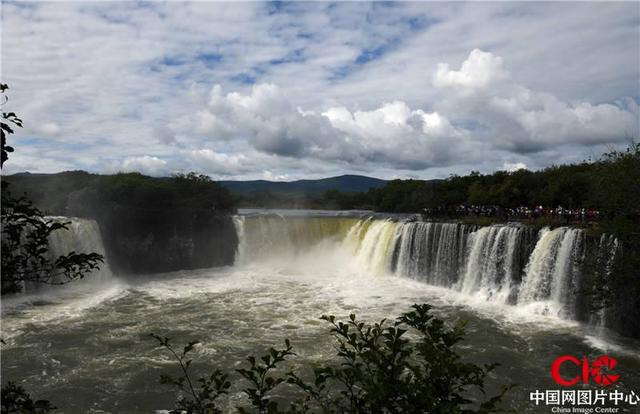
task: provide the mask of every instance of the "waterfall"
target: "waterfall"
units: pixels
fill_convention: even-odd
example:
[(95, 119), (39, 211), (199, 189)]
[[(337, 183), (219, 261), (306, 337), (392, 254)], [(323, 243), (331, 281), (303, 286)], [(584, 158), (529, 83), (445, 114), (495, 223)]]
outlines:
[[(356, 273), (378, 276), (387, 274), (414, 279), (432, 285), (442, 286), (472, 297), (501, 305), (515, 306), (527, 312), (583, 320), (587, 312), (584, 304), (588, 297), (582, 294), (581, 287), (583, 276), (580, 270), (585, 254), (585, 233), (582, 229), (567, 227), (535, 229), (521, 224), (503, 224), (480, 227), (457, 223), (445, 223), (410, 221), (395, 218), (299, 217), (267, 216), (240, 216), (235, 218), (239, 241), (236, 263), (244, 263), (266, 258), (293, 259), (299, 254), (323, 242), (331, 241), (333, 249), (339, 249), (349, 257)], [(603, 236), (599, 248), (607, 265), (605, 271), (610, 270), (617, 247), (617, 241), (612, 236)], [(606, 319), (603, 311), (600, 320)]]
[[(100, 268), (84, 276), (86, 283), (102, 283), (111, 279), (112, 274), (108, 264), (100, 230), (98, 224), (94, 220), (69, 217), (46, 217), (46, 219), (55, 221), (68, 223), (66, 231), (65, 229), (57, 230), (50, 234), (48, 242), (49, 254), (51, 261), (62, 255), (65, 255), (71, 252), (82, 253), (97, 253), (105, 256), (105, 262), (100, 264)], [(24, 284), (24, 293), (31, 293), (48, 289), (48, 286), (33, 282), (28, 282)]]
[(399, 223), (397, 231), (396, 244), (395, 273), (399, 275), (412, 278), (436, 285), (449, 286), (456, 282), (459, 268), (463, 261), (468, 227), (454, 223), (430, 223), (416, 222), (414, 223)]
[(285, 217), (280, 215), (271, 214), (267, 215), (245, 216), (235, 216), (233, 220), (238, 236), (238, 245), (235, 262), (237, 264), (246, 264), (260, 260), (292, 258), (323, 242), (332, 241), (342, 241), (348, 232), (359, 220), (354, 218), (342, 217)]
[(562, 227), (552, 230), (546, 228), (541, 230), (539, 239), (528, 263), (518, 297), (517, 305), (525, 305), (535, 309), (538, 313), (550, 314), (565, 317), (574, 317), (573, 306), (578, 287), (577, 272), (577, 265), (580, 253), (582, 230), (571, 228)]
[(390, 220), (377, 220), (373, 222), (367, 220), (352, 228), (353, 232), (348, 232), (345, 242), (346, 247), (352, 249), (354, 257), (354, 263), (356, 267), (374, 275), (380, 275), (390, 271), (390, 254), (396, 231), (397, 223)]
[(479, 295), (487, 300), (505, 304), (513, 302), (515, 289), (518, 283), (520, 269), (515, 265), (518, 254), (517, 250), (520, 246), (519, 239), (524, 235), (523, 227), (502, 225), (481, 228), (470, 235), (470, 247), (463, 276), (457, 287), (462, 293)]

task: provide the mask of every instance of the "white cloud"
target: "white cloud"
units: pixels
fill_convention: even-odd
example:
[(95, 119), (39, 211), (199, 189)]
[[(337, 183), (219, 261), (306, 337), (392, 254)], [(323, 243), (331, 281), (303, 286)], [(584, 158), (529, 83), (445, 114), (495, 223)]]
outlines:
[(262, 177), (263, 179), (271, 181), (288, 181), (292, 178), (287, 174), (274, 174), (271, 170), (267, 170), (263, 172)]
[(634, 101), (623, 105), (605, 104), (592, 104), (584, 101), (564, 102), (549, 93), (533, 91), (513, 81), (504, 67), (503, 59), (490, 53), (474, 49), (462, 64), (459, 71), (449, 69), (448, 64), (440, 64), (434, 80), (434, 86), (444, 90), (442, 101), (436, 104), (455, 119), (470, 120), (480, 124), (489, 131), (496, 147), (523, 153), (542, 150), (553, 145), (560, 146), (570, 144), (590, 145), (623, 143), (628, 136), (638, 136), (639, 126), (638, 116), (634, 112), (637, 107)]
[(4, 170), (27, 169), (38, 171), (80, 168), (100, 172), (136, 165), (158, 174), (198, 169), (220, 177), (262, 178), (266, 175), (296, 178), (354, 172), (374, 175), (435, 177), (477, 169), (486, 171), (503, 167), (505, 160), (517, 160), (533, 168), (595, 156), (608, 147), (623, 147), (626, 135), (638, 136), (640, 51), (637, 28), (640, 23), (640, 9), (633, 3), (311, 3), (145, 3), (115, 2), (23, 3), (3, 3), (3, 81), (11, 86), (7, 110), (17, 112), (26, 124), (12, 139), (17, 149)]
[(191, 150), (188, 155), (189, 165), (198, 167), (200, 170), (204, 170), (208, 173), (220, 176), (231, 175), (230, 173), (237, 173), (248, 170), (252, 162), (248, 157), (243, 154), (239, 154), (229, 155), (231, 154), (218, 153), (209, 149)]
[(440, 63), (434, 78), (434, 85), (438, 87), (458, 87), (463, 91), (472, 91), (476, 89), (485, 88), (495, 83), (509, 78), (503, 66), (503, 59), (490, 53), (477, 49), (473, 49), (470, 53), (468, 58), (463, 62), (459, 71), (451, 70), (448, 63)]
[(40, 125), (37, 125), (35, 128), (38, 132), (44, 136), (56, 136), (60, 134), (61, 130), (60, 126), (57, 123), (53, 122), (48, 122)]
[(332, 106), (320, 112), (295, 106), (285, 90), (273, 84), (255, 84), (248, 93), (234, 92), (224, 93), (220, 85), (214, 86), (205, 108), (198, 111), (193, 121), (183, 121), (180, 125), (196, 124), (195, 131), (202, 135), (198, 140), (238, 142), (262, 153), (286, 157), (307, 158), (358, 165), (376, 165), (393, 168), (415, 170), (445, 165), (454, 162), (481, 162), (482, 155), (498, 151), (509, 151), (521, 154), (534, 153), (550, 148), (571, 145), (591, 146), (601, 144), (621, 144), (628, 136), (638, 133), (637, 105), (633, 99), (623, 104), (593, 104), (586, 102), (564, 102), (549, 93), (533, 91), (515, 82), (506, 68), (503, 58), (474, 48), (457, 70), (442, 62), (433, 77), (433, 85), (442, 91), (440, 100), (433, 105), (438, 110), (411, 109), (407, 103), (399, 100), (385, 103), (372, 110), (352, 110), (344, 106)]
[(513, 172), (524, 169), (527, 169), (527, 165), (525, 163), (517, 162), (518, 163), (513, 163), (505, 162), (503, 165), (502, 170), (510, 172)]
[(168, 175), (169, 171), (167, 162), (166, 161), (153, 156), (143, 155), (145, 156), (126, 157), (120, 167), (116, 166), (115, 170), (123, 172), (140, 172), (147, 175), (158, 176)]
[(281, 88), (272, 84), (258, 84), (247, 94), (233, 92), (225, 95), (219, 85), (214, 86), (206, 108), (197, 112), (194, 119), (178, 122), (179, 126), (195, 124), (195, 132), (203, 135), (202, 139), (214, 142), (225, 141), (241, 141), (257, 151), (273, 155), (346, 162), (355, 164), (376, 163), (397, 168), (421, 169), (433, 165), (441, 164), (449, 160), (453, 149), (459, 149), (467, 137), (466, 133), (456, 128), (442, 115), (435, 112), (428, 113), (422, 110), (411, 110), (404, 102), (398, 101), (384, 104), (378, 108), (368, 111), (351, 111), (344, 107), (332, 107), (321, 113), (296, 108)]

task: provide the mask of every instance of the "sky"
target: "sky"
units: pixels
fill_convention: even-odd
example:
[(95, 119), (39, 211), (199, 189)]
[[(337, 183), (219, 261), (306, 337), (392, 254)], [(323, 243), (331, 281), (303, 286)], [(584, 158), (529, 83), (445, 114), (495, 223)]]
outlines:
[(624, 148), (640, 136), (640, 3), (555, 3), (493, 2), (489, 3), (289, 2), (2, 2), (1, 79), (11, 87), (3, 111), (15, 111), (25, 123), (9, 141), (15, 148), (2, 173), (79, 170), (102, 173), (137, 171), (158, 177), (193, 170), (218, 179), (254, 179), (287, 180), (357, 174), (386, 178), (439, 178), (476, 171), (539, 169), (550, 165), (596, 159), (605, 151)]

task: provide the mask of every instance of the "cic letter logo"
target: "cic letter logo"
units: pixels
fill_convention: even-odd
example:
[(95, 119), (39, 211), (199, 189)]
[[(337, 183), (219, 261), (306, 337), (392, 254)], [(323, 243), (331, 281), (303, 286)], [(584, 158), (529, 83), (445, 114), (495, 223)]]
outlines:
[[(585, 384), (588, 384), (591, 378), (596, 383), (602, 386), (608, 386), (618, 381), (619, 375), (611, 373), (617, 364), (617, 360), (609, 356), (601, 356), (597, 358), (590, 364), (586, 356), (581, 361), (573, 356), (569, 355), (564, 355), (555, 359), (551, 366), (551, 375), (555, 382), (562, 386), (572, 386), (581, 381)], [(577, 375), (572, 378), (564, 378), (560, 373), (561, 366), (566, 363), (579, 367), (581, 371), (581, 375)]]

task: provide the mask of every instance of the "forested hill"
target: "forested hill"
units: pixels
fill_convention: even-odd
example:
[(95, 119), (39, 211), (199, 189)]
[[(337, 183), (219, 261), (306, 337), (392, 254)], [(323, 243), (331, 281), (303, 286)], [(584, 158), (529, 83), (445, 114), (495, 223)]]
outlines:
[[(328, 192), (336, 192), (345, 197), (349, 196), (355, 198), (357, 194), (384, 187), (388, 181), (370, 177), (355, 175), (343, 175), (320, 179), (309, 179), (286, 182), (279, 182), (262, 180), (244, 181), (211, 181), (202, 185), (225, 189), (236, 195), (236, 203), (260, 207), (269, 206), (282, 207), (294, 202), (304, 202), (303, 207), (309, 207), (309, 197), (322, 199), (319, 207), (325, 207), (324, 195)], [(10, 182), (15, 193), (20, 194), (26, 193), (40, 208), (51, 214), (65, 214), (69, 196), (79, 191), (89, 189), (98, 189), (100, 183), (118, 183), (138, 187), (147, 192), (156, 187), (170, 187), (174, 180), (170, 177), (160, 178), (147, 177), (137, 173), (117, 174), (112, 176), (92, 174), (82, 171), (67, 171), (53, 174), (25, 173), (3, 176), (3, 180)], [(272, 204), (262, 202), (265, 197), (274, 199)], [(336, 208), (341, 207), (335, 203), (330, 206)]]
[(308, 179), (286, 182), (278, 182), (262, 180), (246, 181), (219, 181), (219, 184), (235, 193), (247, 194), (267, 191), (275, 193), (300, 193), (309, 194), (320, 193), (330, 190), (335, 190), (346, 193), (366, 192), (370, 189), (383, 187), (387, 182), (384, 180), (370, 177), (355, 175), (343, 175), (321, 179)]

